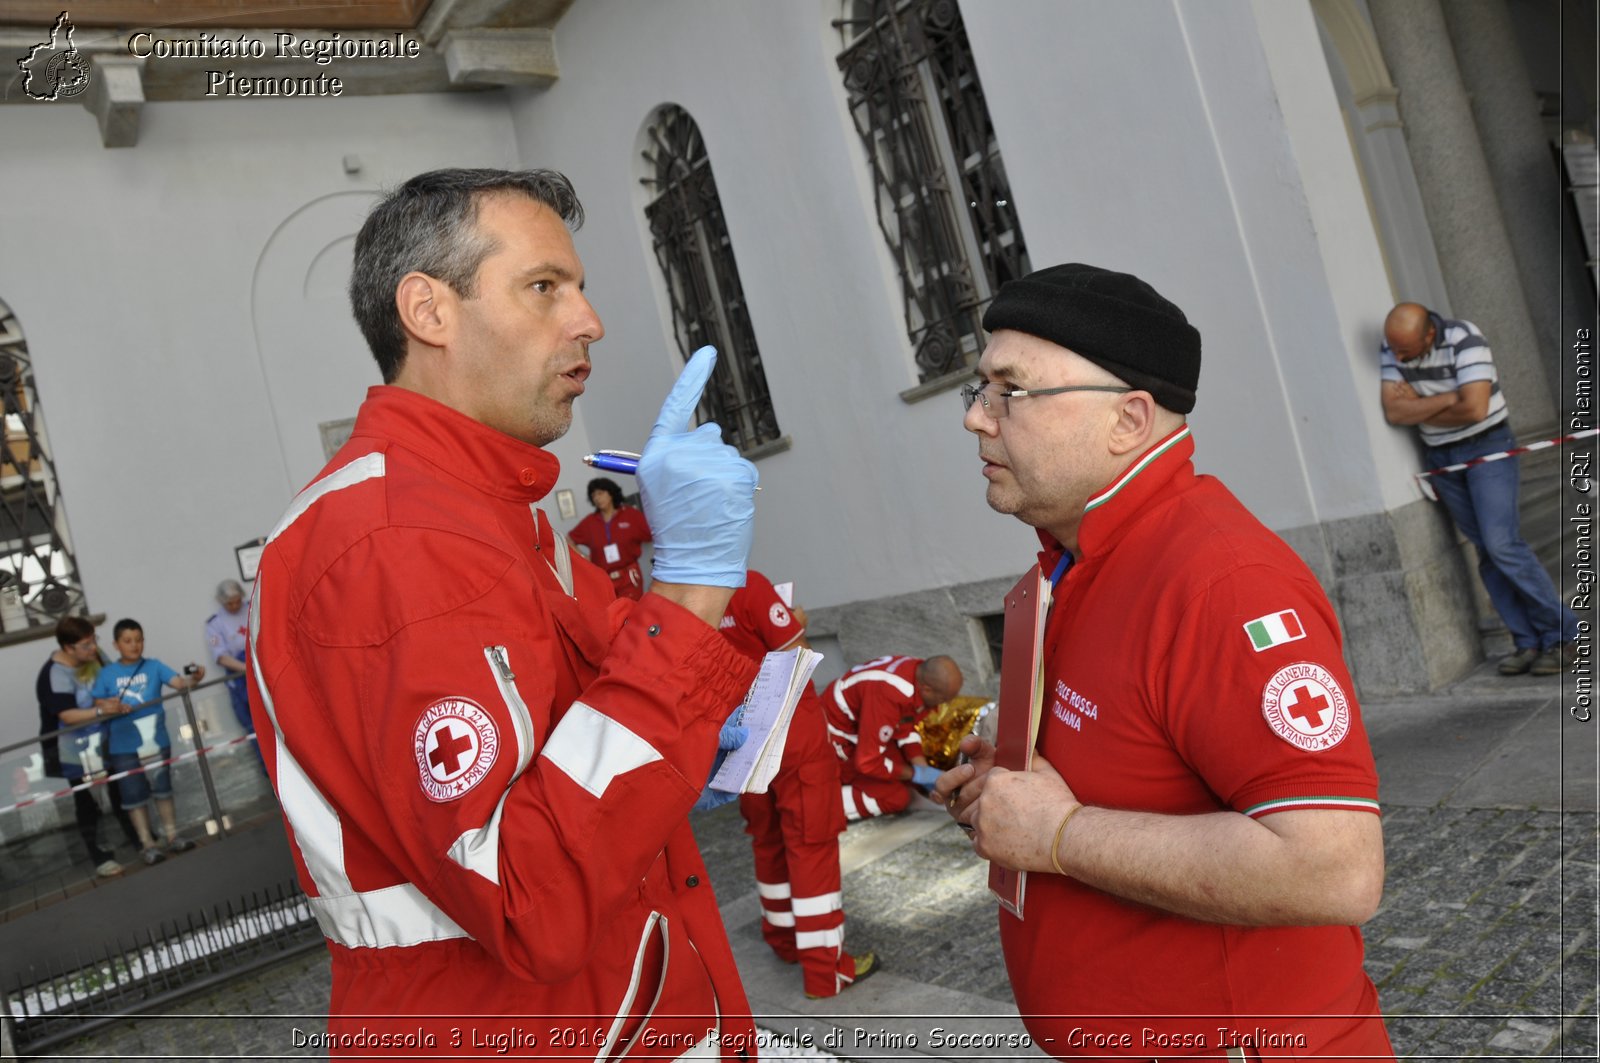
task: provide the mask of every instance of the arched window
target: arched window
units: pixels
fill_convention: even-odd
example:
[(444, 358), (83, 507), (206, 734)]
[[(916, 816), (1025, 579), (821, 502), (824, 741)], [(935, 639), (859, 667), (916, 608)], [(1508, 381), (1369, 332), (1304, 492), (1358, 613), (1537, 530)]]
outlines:
[(7, 634), (32, 628), (52, 628), (61, 616), (87, 612), (60, 502), (59, 484), (45, 435), (28, 349), (16, 317), (5, 303), (0, 301), (0, 400), (4, 416), (4, 442), (0, 449), (0, 623)]
[(645, 207), (653, 247), (669, 295), (675, 338), (685, 358), (702, 345), (713, 344), (719, 351), (718, 365), (701, 406), (702, 420), (714, 420), (723, 427), (725, 440), (746, 454), (757, 454), (780, 439), (780, 432), (709, 160), (698, 126), (684, 108), (669, 104), (660, 109), (647, 130), (644, 157), (648, 170), (643, 182), (653, 195)]
[(846, 44), (838, 60), (855, 125), (863, 142), (877, 189), (877, 213), (882, 233), (899, 269), (906, 320), (920, 379), (927, 382), (954, 375), (964, 379), (982, 348), (981, 313), (1003, 282), (1025, 275), (1031, 267), (980, 80), (956, 0), (845, 0), (846, 17), (837, 23)]

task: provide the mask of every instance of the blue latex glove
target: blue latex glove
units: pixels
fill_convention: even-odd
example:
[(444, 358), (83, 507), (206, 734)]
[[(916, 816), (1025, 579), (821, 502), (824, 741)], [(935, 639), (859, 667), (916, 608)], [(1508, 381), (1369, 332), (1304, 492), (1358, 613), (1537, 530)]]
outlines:
[[(736, 708), (719, 731), (718, 750), (707, 782), (720, 770), (728, 752), (740, 748), (749, 738), (749, 729), (735, 721), (740, 715), (740, 708)], [(735, 799), (738, 794), (712, 789), (708, 784), (693, 807), (694, 812), (710, 810)]]
[[(738, 748), (748, 738), (748, 729), (731, 723), (725, 724), (719, 737), (719, 749), (707, 779), (713, 778), (720, 769), (730, 750)], [(721, 806), (737, 798), (738, 794), (711, 788), (708, 784), (693, 807), (692, 811), (707, 811)], [(733, 741), (732, 745), (724, 744), (730, 741), (730, 736)]]
[(736, 449), (723, 443), (719, 426), (708, 422), (691, 431), (689, 425), (716, 361), (716, 349), (704, 346), (694, 353), (664, 402), (640, 458), (637, 475), (642, 505), (654, 539), (652, 578), (666, 582), (736, 588), (744, 586), (753, 531), (754, 491), (758, 478), (755, 467), (739, 455)]
[(914, 765), (912, 781), (914, 785), (931, 790), (943, 772), (939, 769), (928, 765)]
[(724, 724), (719, 733), (719, 751), (730, 751), (740, 748), (749, 737), (749, 729), (731, 720)]

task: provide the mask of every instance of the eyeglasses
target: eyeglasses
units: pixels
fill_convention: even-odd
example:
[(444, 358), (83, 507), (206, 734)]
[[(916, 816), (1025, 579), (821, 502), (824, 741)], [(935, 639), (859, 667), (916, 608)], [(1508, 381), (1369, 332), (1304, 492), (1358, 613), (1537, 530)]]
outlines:
[(965, 410), (970, 410), (975, 401), (981, 401), (985, 411), (992, 419), (999, 420), (1009, 415), (1009, 401), (1014, 398), (1040, 396), (1082, 391), (1089, 392), (1126, 393), (1135, 389), (1127, 386), (1099, 385), (1076, 385), (1027, 390), (1021, 389), (1003, 389), (992, 392), (995, 402), (991, 402), (990, 388), (998, 386), (996, 381), (989, 381), (976, 385), (965, 385), (960, 390)]

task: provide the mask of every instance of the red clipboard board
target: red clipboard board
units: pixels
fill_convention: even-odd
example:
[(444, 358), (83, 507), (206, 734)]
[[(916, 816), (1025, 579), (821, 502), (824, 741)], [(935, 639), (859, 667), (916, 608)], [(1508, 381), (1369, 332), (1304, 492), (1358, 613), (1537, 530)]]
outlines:
[[(1036, 565), (1005, 595), (1002, 656), (997, 716), (995, 765), (1017, 771), (1030, 770), (1042, 712), (1043, 700), (1043, 644), (1052, 588), (1049, 580)], [(990, 862), (988, 886), (1002, 905), (1019, 918), (1023, 918), (1027, 873)]]

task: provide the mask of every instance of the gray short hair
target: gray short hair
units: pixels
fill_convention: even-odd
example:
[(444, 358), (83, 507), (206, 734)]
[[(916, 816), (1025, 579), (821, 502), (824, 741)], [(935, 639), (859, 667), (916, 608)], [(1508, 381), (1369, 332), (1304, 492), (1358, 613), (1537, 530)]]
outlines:
[(553, 170), (444, 169), (417, 175), (385, 197), (370, 213), (356, 239), (349, 293), (354, 316), (378, 364), (385, 383), (392, 383), (401, 370), (406, 352), (406, 335), (398, 316), (394, 298), (400, 281), (409, 272), (420, 272), (443, 282), (467, 299), (474, 295), (477, 268), (497, 247), (493, 239), (476, 230), (479, 203), (484, 196), (496, 193), (520, 194), (549, 207), (574, 231), (582, 225), (584, 211), (567, 177)]
[(241, 584), (237, 580), (227, 579), (222, 581), (217, 585), (215, 595), (217, 601), (221, 603), (236, 595), (242, 598), (245, 593)]

